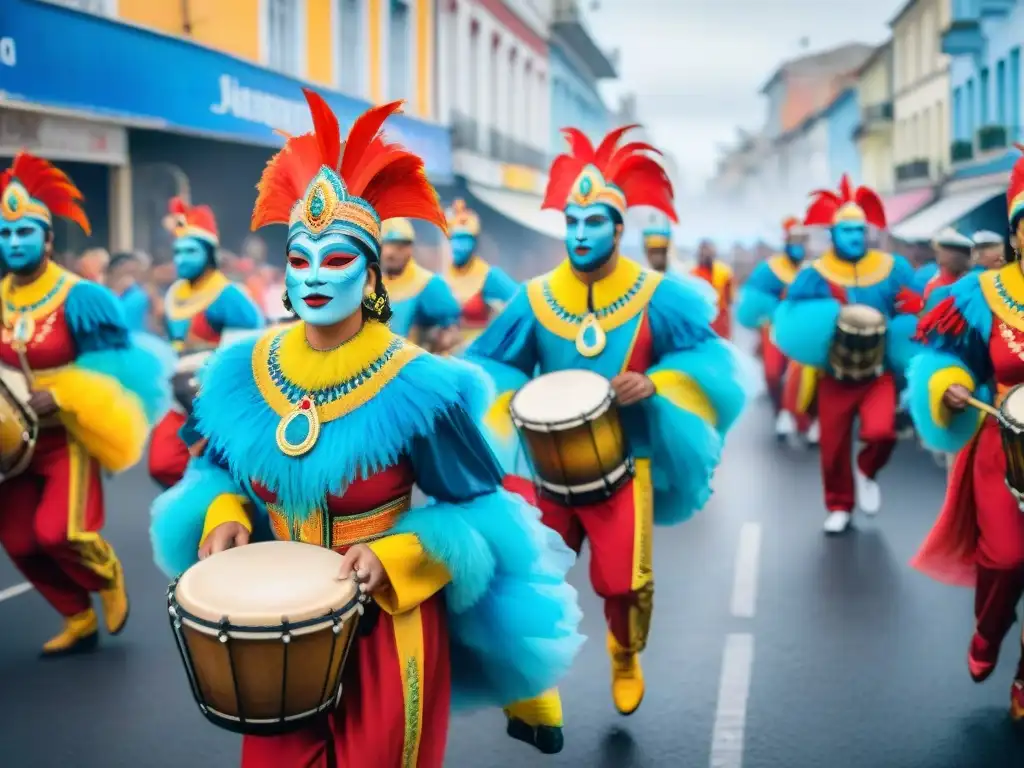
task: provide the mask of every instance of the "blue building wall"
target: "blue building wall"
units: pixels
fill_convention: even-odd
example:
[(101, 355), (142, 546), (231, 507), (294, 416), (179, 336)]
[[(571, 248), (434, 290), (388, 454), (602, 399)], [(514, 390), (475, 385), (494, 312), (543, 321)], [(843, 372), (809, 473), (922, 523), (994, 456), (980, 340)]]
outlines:
[(589, 138), (596, 143), (611, 128), (609, 111), (597, 90), (596, 84), (592, 84), (573, 66), (557, 44), (552, 43), (549, 49), (549, 75), (551, 86), (550, 135), (549, 146), (552, 156), (566, 150), (565, 141), (560, 132), (563, 127), (576, 127), (584, 131)]
[(851, 88), (839, 95), (822, 117), (827, 121), (828, 153), (829, 176), (837, 179), (844, 173), (849, 175), (852, 181), (859, 182), (861, 178), (861, 163), (860, 154), (853, 135), (860, 121), (860, 107), (856, 90)]
[[(961, 55), (953, 57), (950, 69), (951, 95), (951, 131), (954, 141), (973, 141), (977, 130), (985, 125), (1003, 125), (1007, 130), (1009, 143), (1024, 141), (1024, 63), (1022, 55), (1024, 48), (1024, 0), (1017, 0), (1013, 10), (1005, 16), (980, 17), (977, 12), (978, 2), (968, 0), (958, 4), (956, 9), (961, 17), (967, 16), (980, 19), (982, 44), (979, 56)], [(956, 169), (955, 175), (979, 175), (976, 168), (969, 162)], [(1001, 162), (992, 172), (1010, 167), (1006, 162)], [(1016, 152), (1007, 154), (1006, 161), (1016, 156)]]

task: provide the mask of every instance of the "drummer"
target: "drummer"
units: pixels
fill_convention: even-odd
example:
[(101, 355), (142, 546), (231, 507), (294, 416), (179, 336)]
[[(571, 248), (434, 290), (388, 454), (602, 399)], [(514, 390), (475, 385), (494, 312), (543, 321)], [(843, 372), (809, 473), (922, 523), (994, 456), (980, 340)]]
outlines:
[[(896, 444), (895, 420), (897, 392), (894, 374), (901, 375), (918, 347), (910, 341), (923, 300), (909, 289), (914, 271), (903, 257), (868, 248), (868, 226), (885, 229), (886, 221), (882, 202), (874, 191), (866, 187), (854, 187), (844, 175), (837, 193), (817, 192), (805, 216), (804, 226), (830, 226), (832, 247), (797, 274), (775, 314), (775, 340), (782, 352), (800, 363), (823, 371), (819, 378), (817, 398), (820, 429), (820, 452), (826, 513), (824, 533), (841, 534), (849, 527), (855, 505), (870, 516), (881, 509), (881, 493), (876, 478), (888, 461)], [(861, 383), (839, 382), (828, 371), (828, 357), (841, 307), (854, 304), (867, 305), (882, 313), (888, 322), (885, 340), (886, 370), (880, 377)], [(854, 424), (859, 419), (863, 448), (857, 457), (855, 470), (850, 467)]]
[(409, 219), (397, 218), (383, 222), (381, 262), (385, 287), (391, 300), (393, 313), (390, 326), (395, 333), (425, 346), (426, 337), (430, 337), (430, 349), (436, 353), (448, 352), (458, 344), (461, 309), (444, 279), (418, 264), (414, 258), (415, 232)]
[(478, 253), (478, 241), (480, 234), (480, 222), (476, 213), (467, 207), (463, 199), (456, 199), (446, 214), (452, 261), (445, 274), (445, 279), (461, 308), (461, 331), (463, 343), (468, 343), (484, 329), (495, 314), (499, 312), (517, 291), (518, 285), (501, 268), (488, 264)]
[[(499, 394), (487, 417), (504, 455), (516, 444), (508, 407), (513, 394), (536, 373), (586, 368), (610, 379), (636, 459), (635, 477), (603, 502), (570, 508), (544, 497), (538, 500), (546, 523), (578, 551), (586, 537), (591, 542), (593, 587), (604, 598), (614, 706), (625, 716), (636, 711), (646, 688), (639, 658), (646, 645), (653, 598), (651, 523), (672, 524), (684, 521), (703, 506), (710, 495), (710, 476), (718, 463), (724, 437), (745, 404), (746, 392), (741, 384), (733, 348), (717, 337), (710, 325), (716, 311), (706, 287), (687, 275), (671, 279), (621, 256), (618, 250), (627, 209), (633, 201), (655, 207), (675, 222), (672, 187), (660, 165), (637, 144), (616, 145), (629, 128), (612, 131), (596, 150), (579, 129), (564, 129), (572, 153), (560, 155), (552, 165), (543, 207), (565, 212), (567, 259), (551, 272), (530, 281), (467, 351), (466, 358), (483, 366), (495, 380)], [(509, 733), (546, 753), (560, 743), (561, 707), (556, 691), (509, 709)], [(532, 481), (512, 474), (507, 485), (532, 495)], [(556, 393), (554, 400), (572, 398), (572, 392)]]
[[(168, 226), (174, 234), (174, 264), (179, 278), (170, 288), (164, 301), (166, 330), (177, 352), (186, 353), (217, 346), (224, 331), (256, 329), (264, 325), (262, 314), (253, 300), (218, 269), (217, 259), (219, 237), (216, 220), (209, 206), (190, 206), (182, 198), (174, 197), (169, 204)], [(187, 448), (179, 433), (187, 417), (178, 407), (167, 413), (154, 430), (149, 455), (149, 474), (161, 486), (166, 489), (182, 478), (189, 456)]]
[[(975, 683), (985, 681), (995, 669), (1002, 642), (1016, 620), (1015, 612), (1024, 591), (1024, 516), (1006, 485), (1006, 459), (997, 422), (966, 406), (968, 396), (999, 403), (1011, 387), (1024, 383), (1020, 351), (1024, 342), (1024, 322), (1017, 308), (1024, 302), (1024, 277), (1018, 248), (1011, 263), (999, 269), (971, 273), (955, 283), (947, 296), (922, 318), (917, 330), (929, 345), (910, 368), (911, 413), (924, 442), (935, 451), (957, 452), (948, 480), (946, 497), (937, 522), (913, 561), (914, 566), (931, 577), (948, 584), (975, 588), (975, 629), (968, 651), (968, 670)], [(1010, 231), (1024, 243), (1024, 158), (1020, 158), (1011, 173), (1008, 201)], [(1024, 721), (1024, 647), (1021, 650), (1010, 692), (1010, 714), (1014, 721)]]
[(106, 631), (114, 635), (122, 630), (129, 614), (122, 563), (102, 534), (105, 510), (101, 471), (120, 472), (140, 461), (151, 425), (166, 409), (168, 371), (158, 356), (140, 346), (145, 340), (130, 334), (116, 298), (106, 289), (58, 266), (53, 260), (54, 218), (62, 217), (91, 233), (79, 191), (64, 173), (45, 160), (19, 152), (10, 168), (0, 173), (0, 260), (7, 274), (0, 283), (3, 323), (0, 333), (0, 368), (5, 379), (15, 372), (28, 381), (31, 391), (27, 404), (41, 425), (30, 464), (22, 474), (0, 481), (0, 543), (24, 576), (63, 618), (63, 629), (43, 646), (43, 655), (52, 656), (90, 649), (97, 644), (100, 624), (90, 594), (98, 592)]
[[(499, 706), (536, 694), (555, 683), (568, 668), (582, 640), (577, 631), (580, 615), (574, 591), (563, 581), (573, 555), (539, 524), (536, 510), (500, 487), (501, 472), (469, 412), (484, 396), (483, 380), (466, 364), (427, 354), (389, 330), (390, 304), (380, 273), (381, 219), (415, 216), (443, 229), (446, 221), (419, 158), (380, 137), (381, 124), (402, 107), (400, 101), (372, 109), (355, 119), (346, 139), (325, 100), (307, 89), (315, 133), (290, 138), (262, 173), (252, 226), (288, 226), (287, 298), (301, 322), (222, 349), (209, 364), (194, 412), (198, 430), (210, 440), (206, 455), (193, 461), (183, 481), (156, 500), (152, 532), (157, 564), (169, 575), (261, 533), (333, 548), (346, 554), (341, 578), (354, 574), (373, 601), (345, 669), (343, 703), (326, 721), (280, 737), (243, 737), (242, 768), (406, 766), (442, 768), (451, 705)], [(413, 484), (433, 500), (426, 506), (411, 507)]]

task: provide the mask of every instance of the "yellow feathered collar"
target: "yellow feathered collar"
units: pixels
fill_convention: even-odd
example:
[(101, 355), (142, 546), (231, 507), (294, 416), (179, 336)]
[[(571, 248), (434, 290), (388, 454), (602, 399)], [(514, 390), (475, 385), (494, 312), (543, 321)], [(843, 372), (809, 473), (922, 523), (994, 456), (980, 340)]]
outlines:
[(50, 260), (37, 279), (26, 285), (16, 286), (11, 275), (7, 275), (0, 283), (0, 299), (3, 303), (4, 324), (9, 327), (13, 320), (12, 315), (26, 315), (36, 319), (49, 315), (63, 303), (72, 286), (82, 279)]
[(890, 253), (870, 249), (858, 262), (849, 262), (838, 257), (833, 251), (829, 250), (811, 264), (825, 279), (834, 284), (845, 287), (869, 287), (880, 283), (888, 278), (893, 269), (894, 259)]

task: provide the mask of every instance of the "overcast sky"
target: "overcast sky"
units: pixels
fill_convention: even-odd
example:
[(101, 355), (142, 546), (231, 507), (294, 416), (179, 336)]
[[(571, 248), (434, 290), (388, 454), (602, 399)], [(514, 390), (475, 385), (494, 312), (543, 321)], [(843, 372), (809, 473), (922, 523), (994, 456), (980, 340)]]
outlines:
[(620, 80), (604, 89), (608, 97), (623, 89), (637, 93), (640, 117), (660, 145), (675, 155), (688, 193), (696, 192), (713, 170), (718, 146), (732, 141), (737, 126), (758, 130), (764, 123), (765, 102), (757, 91), (782, 61), (801, 55), (800, 38), (808, 38), (811, 52), (848, 42), (880, 43), (888, 36), (888, 22), (901, 6), (904, 0), (597, 0), (580, 0), (587, 10), (590, 27), (601, 46), (621, 48)]

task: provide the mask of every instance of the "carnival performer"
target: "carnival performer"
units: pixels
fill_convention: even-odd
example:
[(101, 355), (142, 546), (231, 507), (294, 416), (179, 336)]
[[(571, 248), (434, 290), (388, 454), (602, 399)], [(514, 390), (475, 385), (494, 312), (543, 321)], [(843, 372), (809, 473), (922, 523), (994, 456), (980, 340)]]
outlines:
[(972, 240), (973, 244), (972, 255), (972, 269), (980, 271), (991, 269), (998, 269), (1005, 265), (1007, 261), (1006, 256), (1007, 252), (1005, 239), (997, 233), (985, 230), (974, 233)]
[[(219, 245), (218, 227), (212, 210), (206, 205), (192, 206), (176, 196), (169, 203), (168, 225), (174, 235), (174, 263), (179, 279), (171, 285), (164, 302), (166, 328), (173, 347), (181, 354), (217, 346), (225, 331), (258, 329), (264, 326), (262, 314), (252, 299), (218, 269), (217, 256)], [(188, 448), (179, 433), (187, 418), (179, 406), (167, 413), (154, 430), (149, 453), (149, 474), (158, 484), (166, 489), (181, 479), (189, 458)]]
[(149, 331), (153, 309), (151, 296), (141, 282), (142, 275), (148, 267), (148, 258), (141, 254), (129, 252), (115, 253), (110, 259), (106, 272), (105, 284), (120, 300), (128, 328), (133, 332)]
[(665, 217), (655, 217), (642, 232), (643, 247), (649, 267), (656, 272), (669, 273), (676, 271), (671, 259), (672, 235), (671, 222)]
[[(903, 257), (867, 248), (868, 225), (884, 230), (886, 223), (882, 202), (874, 191), (866, 187), (855, 188), (844, 175), (837, 194), (830, 191), (817, 192), (807, 212), (804, 226), (830, 226), (832, 248), (799, 272), (775, 314), (775, 340), (783, 353), (803, 364), (823, 371), (818, 381), (817, 400), (820, 425), (821, 464), (826, 512), (825, 533), (836, 534), (847, 531), (855, 504), (872, 516), (881, 509), (881, 494), (876, 478), (888, 461), (896, 444), (895, 422), (897, 399), (896, 376), (901, 375), (918, 348), (911, 340), (923, 300), (909, 288), (914, 271)], [(847, 305), (866, 305), (882, 313), (886, 320), (884, 374), (861, 382), (839, 381), (829, 367), (829, 352), (834, 340), (841, 308)], [(863, 447), (856, 459), (856, 471), (850, 466), (854, 423), (859, 419)]]
[[(499, 394), (488, 415), (488, 426), (513, 474), (516, 439), (509, 411), (512, 394), (536, 374), (584, 368), (610, 379), (635, 459), (635, 475), (606, 500), (569, 507), (541, 494), (538, 502), (545, 522), (578, 552), (585, 538), (590, 541), (592, 585), (604, 600), (614, 705), (625, 716), (638, 709), (646, 689), (639, 658), (646, 645), (653, 600), (652, 523), (673, 524), (686, 520), (710, 498), (710, 476), (718, 463), (723, 439), (745, 404), (747, 393), (741, 384), (735, 351), (709, 327), (716, 311), (705, 285), (686, 275), (671, 279), (619, 255), (618, 248), (628, 205), (652, 206), (675, 221), (671, 183), (646, 144), (618, 142), (633, 125), (614, 130), (595, 148), (577, 128), (563, 129), (571, 150), (553, 161), (543, 207), (565, 212), (567, 259), (551, 272), (530, 281), (466, 352), (467, 360), (479, 364), (493, 376)], [(548, 752), (552, 735), (563, 723), (557, 691), (508, 709), (510, 735)], [(506, 483), (529, 496), (533, 491), (532, 481), (512, 475)]]
[(45, 160), (20, 152), (0, 175), (0, 259), (7, 274), (0, 285), (3, 325), (0, 331), (0, 372), (5, 378), (21, 375), (31, 393), (25, 405), (39, 418), (40, 431), (29, 463), (23, 473), (0, 479), (0, 542), (20, 572), (64, 619), (63, 629), (42, 647), (46, 657), (91, 649), (99, 639), (99, 622), (90, 594), (98, 592), (106, 630), (113, 635), (123, 630), (129, 611), (124, 574), (118, 556), (101, 534), (105, 512), (101, 471), (122, 472), (140, 460), (151, 425), (167, 406), (167, 362), (145, 346), (143, 337), (130, 335), (117, 299), (105, 288), (77, 276), (52, 262), (54, 218), (66, 218), (90, 234), (90, 224), (81, 206), (82, 196), (66, 174)]
[[(933, 244), (936, 254), (937, 272), (925, 285), (922, 292), (922, 296), (928, 306), (933, 295), (938, 289), (947, 287), (953, 284), (969, 271), (971, 263), (972, 241), (952, 228), (946, 228), (935, 237)], [(939, 294), (945, 293), (939, 290)]]
[[(767, 391), (776, 414), (775, 434), (780, 438), (787, 438), (799, 431), (805, 431), (810, 425), (810, 419), (807, 415), (816, 384), (816, 373), (812, 368), (805, 373), (805, 367), (797, 363), (788, 372), (789, 361), (772, 340), (772, 318), (786, 290), (793, 280), (804, 261), (808, 236), (799, 219), (789, 217), (782, 224), (785, 240), (784, 251), (757, 265), (740, 291), (736, 311), (736, 319), (743, 327), (760, 331), (760, 348)], [(785, 385), (790, 376), (798, 391), (791, 394), (792, 403), (784, 402)], [(809, 393), (800, 387), (810, 388)]]
[(461, 309), (444, 279), (418, 264), (414, 257), (415, 233), (411, 223), (405, 219), (400, 218), (383, 221), (381, 262), (384, 284), (391, 302), (392, 314), (390, 326), (395, 333), (439, 353), (445, 353), (458, 344)]
[(477, 253), (477, 243), (480, 232), (480, 223), (477, 214), (469, 209), (462, 199), (456, 199), (447, 213), (447, 222), (452, 254), (452, 262), (445, 273), (445, 279), (461, 308), (461, 330), (463, 343), (469, 343), (485, 328), (495, 314), (500, 311), (518, 290), (518, 284), (502, 270), (485, 262)]
[[(1015, 622), (1015, 612), (1024, 590), (1024, 514), (1005, 484), (1007, 462), (997, 421), (967, 406), (969, 395), (998, 405), (1009, 389), (1024, 382), (1024, 279), (1018, 250), (1013, 261), (1000, 269), (971, 273), (955, 283), (946, 297), (922, 318), (917, 330), (929, 347), (910, 364), (911, 412), (921, 436), (932, 450), (957, 452), (948, 480), (946, 497), (938, 519), (912, 564), (933, 579), (957, 586), (975, 587), (975, 630), (969, 645), (967, 661), (969, 674), (977, 683), (986, 680), (995, 668), (1003, 640)], [(1018, 160), (1011, 175), (1008, 193), (1010, 231), (1024, 236), (1024, 158)], [(1024, 650), (1022, 646), (1011, 691), (1010, 716), (1017, 722), (1024, 720)]]
[(698, 245), (697, 264), (691, 271), (692, 275), (710, 284), (715, 291), (718, 299), (718, 310), (712, 325), (713, 330), (724, 339), (731, 339), (731, 314), (734, 295), (734, 276), (731, 267), (718, 259), (715, 246), (710, 240), (704, 240)]
[[(287, 297), (300, 323), (218, 351), (207, 367), (195, 410), (197, 428), (210, 440), (205, 456), (192, 462), (184, 480), (155, 502), (152, 535), (157, 564), (169, 575), (178, 574), (200, 558), (246, 543), (267, 522), (275, 537), (325, 545), (345, 553), (342, 578), (353, 572), (374, 600), (367, 618), (372, 629), (359, 637), (346, 665), (343, 704), (322, 724), (282, 736), (242, 738), (243, 768), (442, 766), (451, 705), (501, 705), (545, 690), (567, 670), (581, 642), (576, 594), (563, 580), (573, 554), (539, 522), (538, 511), (501, 487), (501, 470), (474, 421), (486, 398), (479, 373), (463, 362), (431, 356), (389, 330), (390, 305), (380, 275), (381, 219), (415, 217), (444, 229), (445, 217), (419, 158), (381, 136), (380, 129), (402, 102), (372, 108), (356, 119), (343, 142), (337, 118), (319, 95), (306, 90), (314, 131), (288, 140), (262, 173), (252, 226), (288, 225)], [(433, 500), (425, 506), (409, 508), (413, 484)]]

